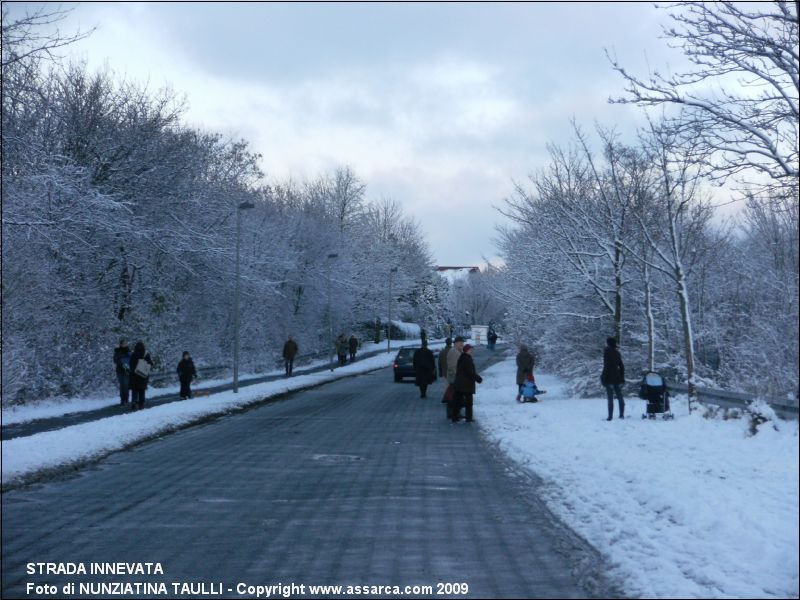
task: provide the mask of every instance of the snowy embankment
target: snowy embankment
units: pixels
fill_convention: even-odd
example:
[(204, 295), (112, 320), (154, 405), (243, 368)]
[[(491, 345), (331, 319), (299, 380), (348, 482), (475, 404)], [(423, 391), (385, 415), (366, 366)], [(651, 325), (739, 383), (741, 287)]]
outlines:
[[(90, 461), (139, 442), (213, 416), (223, 414), (283, 393), (390, 366), (394, 357), (394, 352), (366, 358), (335, 370), (303, 375), (241, 388), (238, 394), (228, 391), (183, 401), (173, 402), (138, 411), (2, 442), (2, 482), (6, 484), (24, 479), (38, 472)], [(407, 341), (405, 345), (412, 345), (413, 341)]]
[(516, 404), (515, 365), (507, 360), (487, 370), (475, 401), (476, 419), (488, 437), (509, 456), (544, 480), (540, 491), (551, 510), (602, 553), (610, 565), (609, 575), (632, 597), (708, 597), (775, 598), (798, 597), (798, 423), (790, 420), (764, 423), (756, 436), (748, 436), (748, 419), (733, 420), (707, 419), (697, 412), (689, 416), (685, 399), (673, 403), (674, 421), (640, 419), (646, 402), (634, 397), (625, 400), (628, 419), (606, 422), (606, 398), (572, 399), (559, 378), (537, 374), (537, 385), (549, 392), (536, 404)]
[[(119, 393), (94, 397), (59, 399), (50, 399), (2, 408), (2, 424), (8, 425), (61, 416), (74, 413), (96, 410), (119, 404)], [(195, 380), (192, 386), (195, 391), (231, 383), (232, 379), (229, 375), (227, 378), (201, 379)], [(180, 390), (180, 386), (177, 382), (172, 385), (160, 387), (150, 387), (147, 392), (148, 398), (165, 395), (177, 394)], [(255, 373), (244, 373), (240, 375), (240, 382), (245, 382), (250, 379), (268, 376), (278, 376), (284, 373), (283, 368), (267, 372)], [(363, 343), (359, 350), (360, 354), (386, 349), (386, 342), (378, 343)], [(300, 371), (329, 364), (330, 360), (324, 359), (305, 364), (296, 364), (295, 370)], [(398, 347), (419, 345), (420, 341), (416, 340), (392, 340), (393, 351)], [(112, 365), (109, 369), (109, 381), (115, 380)], [(201, 373), (203, 368), (198, 368)]]

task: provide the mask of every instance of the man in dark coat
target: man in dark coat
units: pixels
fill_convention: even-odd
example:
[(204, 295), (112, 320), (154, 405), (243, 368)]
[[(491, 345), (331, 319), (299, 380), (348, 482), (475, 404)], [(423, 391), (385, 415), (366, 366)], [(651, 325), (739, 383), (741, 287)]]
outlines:
[(291, 377), (293, 370), (293, 362), (299, 349), (298, 344), (293, 339), (291, 335), (290, 335), (284, 345), (283, 350), (283, 357), (285, 361), (285, 365), (286, 377)]
[(415, 351), (413, 358), (413, 365), (415, 370), (416, 380), (416, 384), (420, 389), (420, 398), (426, 398), (427, 386), (436, 380), (436, 360), (432, 351), (427, 348), (427, 343), (423, 342), (421, 348)]
[(493, 329), (490, 329), (487, 336), (488, 344), (489, 349), (490, 349), (494, 350), (498, 337), (496, 333)]
[(114, 349), (113, 361), (116, 371), (119, 387), (121, 405), (127, 405), (129, 401), (130, 389), (130, 362), (131, 352), (126, 339), (121, 339), (118, 347)]
[(335, 344), (339, 365), (342, 366), (346, 365), (347, 361), (348, 345), (347, 340), (344, 335), (345, 334), (341, 334), (336, 338)]
[(608, 406), (608, 416), (607, 420), (611, 421), (613, 417), (613, 398), (615, 394), (617, 398), (619, 406), (619, 418), (624, 420), (624, 413), (625, 405), (621, 390), (621, 386), (625, 383), (624, 368), (620, 353), (617, 348), (617, 340), (610, 336), (607, 340), (607, 345), (604, 350), (603, 361), (603, 370), (601, 376), (601, 383), (606, 387)]
[(183, 351), (182, 360), (179, 362), (176, 370), (178, 374), (181, 386), (180, 393), (180, 398), (183, 399), (191, 398), (192, 394), (190, 386), (192, 379), (197, 377), (197, 372), (193, 362), (188, 351)]
[(354, 362), (359, 344), (358, 340), (354, 334), (352, 334), (348, 341), (348, 346), (350, 358), (350, 363)]
[(522, 387), (525, 383), (529, 375), (533, 375), (533, 369), (535, 365), (535, 359), (525, 344), (522, 344), (516, 357), (517, 372), (516, 375), (516, 383), (518, 387), (518, 393), (516, 397), (517, 402), (521, 401)]
[(459, 422), (461, 407), (465, 407), (465, 417), (467, 422), (473, 422), (473, 398), (476, 388), (475, 383), (482, 383), (482, 378), (476, 371), (472, 355), (474, 347), (470, 344), (465, 344), (458, 360), (455, 382), (455, 405), (451, 417), (452, 423)]
[(132, 398), (131, 402), (133, 410), (143, 409), (145, 401), (145, 392), (147, 387), (149, 375), (144, 376), (136, 372), (139, 361), (143, 361), (147, 363), (152, 367), (153, 362), (142, 341), (138, 341), (135, 346), (130, 361), (130, 386), (132, 394)]

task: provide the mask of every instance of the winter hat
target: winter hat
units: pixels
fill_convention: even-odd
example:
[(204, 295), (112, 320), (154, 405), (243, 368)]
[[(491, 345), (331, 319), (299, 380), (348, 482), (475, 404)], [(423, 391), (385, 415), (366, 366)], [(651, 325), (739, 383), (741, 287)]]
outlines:
[(454, 339), (454, 343), (462, 342), (463, 343), (465, 341), (463, 337), (462, 336), (458, 336)]
[(607, 343), (610, 348), (616, 348), (617, 343), (615, 338), (614, 337), (611, 337), (607, 338)]
[(471, 344), (465, 344), (463, 348), (463, 352), (465, 353), (474, 348), (473, 347)]

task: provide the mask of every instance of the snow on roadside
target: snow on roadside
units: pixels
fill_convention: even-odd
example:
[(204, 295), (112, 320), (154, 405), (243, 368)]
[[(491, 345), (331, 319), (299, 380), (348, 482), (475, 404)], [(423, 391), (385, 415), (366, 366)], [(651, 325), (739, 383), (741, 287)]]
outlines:
[(771, 598), (798, 597), (798, 556), (800, 544), (798, 530), (798, 422), (787, 421), (764, 425), (756, 436), (747, 436), (747, 420), (706, 419), (697, 414), (688, 415), (685, 400), (674, 405), (675, 421), (641, 420), (645, 402), (635, 397), (626, 399), (627, 420), (606, 421), (606, 398), (580, 399), (568, 397), (565, 384), (556, 377), (537, 374), (537, 384), (548, 391), (537, 404), (516, 404), (515, 362), (505, 361), (487, 370), (475, 400), (476, 418), (486, 435), (513, 459), (538, 475), (544, 482), (540, 491), (551, 510), (607, 557), (610, 574), (631, 597), (714, 597)]
[(335, 370), (298, 376), (241, 388), (238, 394), (228, 391), (183, 401), (172, 402), (140, 411), (123, 414), (25, 437), (2, 441), (2, 482), (6, 484), (41, 470), (97, 458), (140, 441), (211, 415), (217, 415), (292, 390), (390, 366), (394, 357), (393, 353), (366, 358)]
[[(23, 423), (34, 420), (61, 416), (74, 413), (96, 410), (117, 405), (120, 399), (118, 395), (64, 399), (51, 399), (20, 405), (2, 407), (2, 424), (7, 425)], [(195, 390), (213, 387), (230, 383), (231, 376), (225, 378), (207, 379), (198, 380), (192, 385)], [(177, 384), (161, 387), (149, 387), (148, 392), (148, 397), (172, 394), (178, 394), (181, 385)], [(279, 375), (284, 373), (283, 369), (277, 369), (269, 372), (241, 374), (240, 381), (261, 377)], [(378, 344), (369, 342), (362, 343), (359, 353), (365, 353), (385, 349), (385, 342)], [(326, 359), (314, 361), (310, 363), (296, 366), (297, 370), (312, 368), (326, 365), (330, 361)], [(419, 345), (419, 340), (392, 340), (393, 348), (408, 346)], [(113, 379), (113, 367), (109, 371), (109, 377)]]

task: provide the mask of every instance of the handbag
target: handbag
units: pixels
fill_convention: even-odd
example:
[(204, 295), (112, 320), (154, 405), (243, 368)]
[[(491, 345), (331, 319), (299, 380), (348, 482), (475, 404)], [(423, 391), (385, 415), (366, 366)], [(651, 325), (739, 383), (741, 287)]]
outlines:
[(443, 403), (449, 404), (453, 401), (454, 393), (454, 386), (450, 383), (445, 390), (443, 397)]
[(137, 363), (134, 373), (139, 376), (144, 378), (148, 378), (152, 367), (152, 365), (143, 358), (140, 358)]

